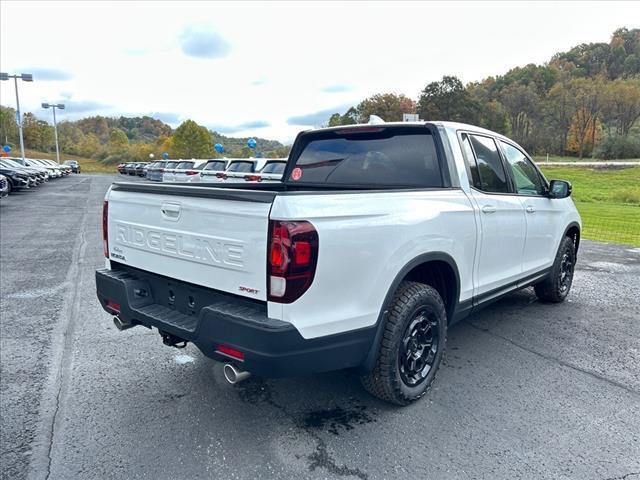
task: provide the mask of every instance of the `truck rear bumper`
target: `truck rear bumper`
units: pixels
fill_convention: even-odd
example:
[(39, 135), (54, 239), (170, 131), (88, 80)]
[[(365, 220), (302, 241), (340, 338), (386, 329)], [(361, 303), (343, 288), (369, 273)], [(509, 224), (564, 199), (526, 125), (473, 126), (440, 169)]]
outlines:
[[(96, 271), (97, 296), (105, 311), (119, 316), (123, 321), (156, 328), (160, 331), (193, 343), (207, 356), (217, 361), (235, 363), (243, 369), (263, 377), (280, 377), (343, 369), (360, 366), (364, 363), (373, 344), (376, 332), (375, 327), (312, 339), (304, 339), (292, 324), (267, 317), (267, 303), (252, 300), (202, 287), (126, 266), (112, 261), (112, 270), (105, 269)], [(219, 346), (228, 347), (243, 353), (244, 359), (238, 360), (218, 351)]]

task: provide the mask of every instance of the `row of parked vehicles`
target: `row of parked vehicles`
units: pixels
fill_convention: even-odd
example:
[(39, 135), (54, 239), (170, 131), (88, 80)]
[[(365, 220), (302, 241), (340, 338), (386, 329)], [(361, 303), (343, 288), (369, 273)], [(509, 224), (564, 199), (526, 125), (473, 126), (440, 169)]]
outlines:
[(14, 157), (0, 157), (0, 197), (4, 197), (17, 190), (33, 188), (50, 180), (67, 176), (72, 173), (80, 173), (81, 168), (78, 162), (72, 160), (66, 161), (61, 165), (52, 160), (46, 159), (25, 159)]
[(264, 182), (280, 181), (288, 159), (242, 158), (240, 159), (208, 159), (174, 160), (134, 163), (125, 163), (118, 165), (118, 172), (123, 175), (145, 177), (152, 181), (170, 183), (215, 183), (229, 181)]

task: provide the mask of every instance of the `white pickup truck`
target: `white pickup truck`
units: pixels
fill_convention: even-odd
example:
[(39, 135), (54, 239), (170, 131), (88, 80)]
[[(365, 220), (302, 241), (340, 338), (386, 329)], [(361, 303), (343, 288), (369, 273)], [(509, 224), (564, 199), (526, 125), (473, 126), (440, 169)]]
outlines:
[(103, 215), (105, 268), (96, 272), (97, 296), (120, 330), (139, 325), (158, 328), (165, 344), (180, 347), (191, 341), (207, 356), (224, 363), (225, 376), (232, 384), (252, 374), (275, 377), (350, 368), (359, 374), (367, 391), (389, 402), (405, 405), (421, 397), (431, 385), (445, 352), (448, 326), (509, 292), (533, 285), (541, 301), (562, 302), (571, 288), (582, 223), (570, 197), (571, 184), (560, 180), (548, 182), (521, 147), (504, 136), (474, 126), (445, 122), (424, 122), (345, 126), (301, 132), (295, 141), (281, 183), (214, 185), (115, 183), (105, 197)]

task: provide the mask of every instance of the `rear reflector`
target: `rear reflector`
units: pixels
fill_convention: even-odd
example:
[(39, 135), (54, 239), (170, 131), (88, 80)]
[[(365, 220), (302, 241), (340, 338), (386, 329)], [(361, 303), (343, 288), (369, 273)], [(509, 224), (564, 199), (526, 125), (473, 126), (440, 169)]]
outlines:
[(112, 313), (119, 314), (121, 310), (121, 305), (111, 300), (107, 300), (106, 305), (107, 309), (109, 309)]
[(245, 175), (244, 178), (247, 181), (255, 181), (260, 182), (262, 181), (262, 177), (259, 175)]
[(192, 175), (196, 175), (200, 172), (193, 170), (188, 170), (187, 172), (186, 170), (186, 175), (190, 176)]
[(227, 175), (223, 172), (218, 172), (217, 174), (216, 172), (216, 177), (219, 178), (226, 179), (227, 177)]
[(238, 360), (244, 360), (244, 353), (240, 351), (226, 345), (217, 345), (217, 351), (221, 353), (229, 356)]

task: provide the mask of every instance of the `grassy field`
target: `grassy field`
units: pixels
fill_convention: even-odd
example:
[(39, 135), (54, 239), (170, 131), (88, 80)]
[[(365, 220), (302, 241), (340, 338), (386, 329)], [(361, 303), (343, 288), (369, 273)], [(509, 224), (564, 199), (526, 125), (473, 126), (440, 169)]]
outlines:
[(581, 215), (583, 223), (583, 238), (607, 242), (621, 243), (640, 247), (640, 167), (599, 169), (577, 167), (540, 165), (547, 179), (561, 179), (570, 181), (573, 186), (573, 199)]
[[(61, 155), (61, 162), (65, 160), (77, 160), (81, 166), (82, 173), (116, 173), (116, 165), (106, 165), (99, 161), (94, 159), (81, 157), (73, 155), (63, 154), (65, 155)], [(37, 151), (29, 149), (25, 149), (25, 154), (27, 158), (42, 158), (56, 160), (55, 152), (51, 153)], [(15, 151), (11, 153), (19, 156), (19, 151)]]
[[(595, 161), (618, 162), (636, 162), (640, 161), (640, 158), (630, 159), (611, 160), (607, 160), (596, 158), (586, 157), (579, 159), (578, 157), (566, 156), (549, 155), (549, 162), (588, 162)], [(538, 155), (533, 157), (534, 161), (542, 164), (546, 163), (547, 159), (547, 155)]]

